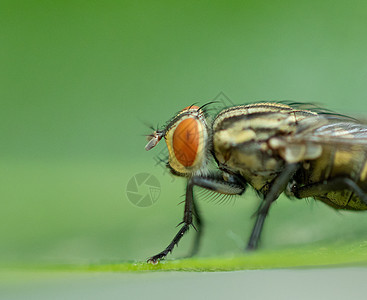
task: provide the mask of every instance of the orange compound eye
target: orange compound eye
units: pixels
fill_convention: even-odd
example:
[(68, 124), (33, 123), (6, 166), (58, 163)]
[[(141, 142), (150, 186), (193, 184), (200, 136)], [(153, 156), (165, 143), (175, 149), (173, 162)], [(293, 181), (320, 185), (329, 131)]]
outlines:
[(187, 167), (191, 166), (194, 162), (196, 157), (200, 139), (199, 130), (198, 124), (196, 119), (192, 118), (188, 118), (180, 122), (180, 123), (175, 130), (172, 141), (173, 148), (176, 159), (184, 166)]

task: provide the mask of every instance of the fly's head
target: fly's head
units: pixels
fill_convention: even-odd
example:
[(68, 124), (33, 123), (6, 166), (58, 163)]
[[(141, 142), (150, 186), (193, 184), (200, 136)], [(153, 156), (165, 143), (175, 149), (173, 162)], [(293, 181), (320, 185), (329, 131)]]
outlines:
[(149, 150), (156, 146), (163, 136), (165, 139), (169, 154), (169, 158), (168, 162), (174, 173), (177, 173), (184, 176), (191, 176), (191, 175), (205, 172), (207, 163), (208, 151), (209, 130), (204, 113), (200, 107), (192, 105), (183, 109), (175, 117), (170, 120), (163, 130), (154, 131), (150, 136), (150, 140), (144, 149)]

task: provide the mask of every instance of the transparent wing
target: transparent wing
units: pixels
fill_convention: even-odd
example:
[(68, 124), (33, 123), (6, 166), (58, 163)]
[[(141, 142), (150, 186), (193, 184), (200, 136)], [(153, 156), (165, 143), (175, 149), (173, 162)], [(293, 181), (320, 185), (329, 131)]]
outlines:
[(342, 145), (348, 146), (355, 145), (367, 150), (367, 125), (355, 122), (346, 121), (345, 119), (339, 120), (318, 115), (320, 116), (310, 117), (300, 121), (297, 126), (297, 130), (293, 135), (282, 137), (274, 137), (269, 142), (271, 147), (279, 151), (280, 156), (288, 162), (293, 163), (308, 160), (316, 159), (322, 154), (322, 150), (325, 145), (334, 145), (338, 147)]
[(294, 137), (295, 140), (303, 139), (307, 141), (315, 142), (323, 144), (326, 143), (336, 143), (359, 144), (367, 144), (367, 125), (353, 122), (334, 122), (336, 123), (327, 124), (320, 127), (316, 129), (312, 132), (302, 135), (303, 134), (297, 135), (297, 133)]

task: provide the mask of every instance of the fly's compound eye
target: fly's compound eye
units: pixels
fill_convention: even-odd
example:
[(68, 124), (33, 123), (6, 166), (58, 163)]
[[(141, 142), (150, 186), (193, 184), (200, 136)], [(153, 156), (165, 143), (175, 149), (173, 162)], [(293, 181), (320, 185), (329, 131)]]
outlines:
[(207, 139), (207, 130), (205, 118), (203, 114), (197, 106), (191, 106), (182, 110), (179, 115), (179, 119), (170, 127), (165, 136), (166, 141), (169, 153), (169, 163), (172, 168), (179, 173), (188, 174), (192, 173), (201, 168), (205, 160)]
[(187, 118), (179, 123), (175, 130), (173, 134), (172, 141), (173, 150), (175, 157), (184, 167), (188, 167), (192, 166), (196, 158), (199, 144), (200, 137), (199, 130), (199, 125), (197, 120), (193, 118)]

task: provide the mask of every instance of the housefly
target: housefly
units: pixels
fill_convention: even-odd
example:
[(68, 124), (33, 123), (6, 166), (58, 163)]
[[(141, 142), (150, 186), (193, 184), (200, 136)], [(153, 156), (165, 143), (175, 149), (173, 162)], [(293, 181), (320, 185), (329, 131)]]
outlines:
[(256, 250), (265, 220), (271, 205), (284, 192), (287, 196), (301, 199), (310, 197), (319, 200), (336, 209), (353, 210), (367, 210), (367, 126), (352, 118), (323, 110), (311, 105), (276, 103), (269, 102), (230, 107), (221, 111), (210, 121), (204, 107), (190, 106), (185, 108), (172, 118), (162, 130), (156, 130), (151, 136), (145, 150), (151, 150), (164, 137), (169, 155), (167, 166), (173, 174), (187, 179), (184, 214), (180, 229), (169, 245), (161, 252), (149, 258), (147, 262), (156, 263), (167, 256), (192, 225), (197, 230), (196, 249), (201, 235), (202, 221), (193, 194), (194, 185), (223, 195), (242, 195), (249, 185), (256, 190), (262, 200), (256, 214), (256, 220), (247, 246), (248, 250)]

